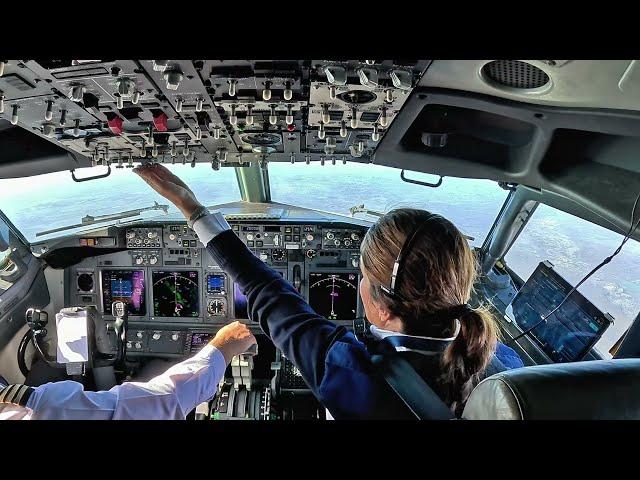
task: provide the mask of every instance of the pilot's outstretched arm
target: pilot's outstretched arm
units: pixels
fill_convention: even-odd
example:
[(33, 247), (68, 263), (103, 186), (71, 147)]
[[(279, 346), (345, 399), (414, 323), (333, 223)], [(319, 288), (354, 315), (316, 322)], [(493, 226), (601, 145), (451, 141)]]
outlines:
[(26, 404), (27, 414), (20, 408), (0, 408), (0, 419), (40, 419), (107, 420), (111, 419), (130, 420), (144, 419), (151, 420), (185, 419), (187, 414), (199, 404), (212, 398), (231, 358), (247, 350), (256, 341), (248, 328), (237, 321), (222, 328), (210, 343), (194, 356), (171, 367), (165, 372), (146, 382), (126, 382), (107, 391), (93, 392), (84, 390), (82, 384), (72, 381), (64, 381), (45, 384), (35, 388)]
[(193, 229), (218, 265), (229, 275), (247, 297), (248, 313), (252, 321), (257, 321), (276, 346), (296, 365), (315, 396), (328, 408), (334, 418), (368, 418), (389, 415), (378, 408), (382, 396), (393, 395), (383, 379), (373, 371), (368, 352), (351, 332), (317, 314), (294, 288), (278, 273), (255, 256), (233, 232), (221, 213), (208, 214), (198, 219), (198, 212), (206, 211), (197, 201), (192, 191), (177, 177), (162, 165), (155, 164), (139, 167), (134, 170), (154, 189), (177, 206), (187, 218), (193, 221)]

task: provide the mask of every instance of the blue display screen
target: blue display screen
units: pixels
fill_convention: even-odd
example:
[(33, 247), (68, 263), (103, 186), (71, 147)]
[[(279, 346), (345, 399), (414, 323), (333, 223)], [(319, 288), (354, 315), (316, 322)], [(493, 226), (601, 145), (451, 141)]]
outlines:
[(207, 293), (212, 294), (225, 294), (225, 274), (211, 274), (207, 276)]
[(534, 272), (520, 290), (512, 302), (513, 314), (516, 322), (524, 330), (531, 328), (548, 315), (548, 319), (531, 330), (531, 335), (550, 358), (557, 362), (570, 362), (581, 360), (599, 339), (611, 323), (602, 312), (578, 292), (574, 291), (556, 312), (549, 315), (571, 291), (573, 287), (552, 269), (541, 262)]

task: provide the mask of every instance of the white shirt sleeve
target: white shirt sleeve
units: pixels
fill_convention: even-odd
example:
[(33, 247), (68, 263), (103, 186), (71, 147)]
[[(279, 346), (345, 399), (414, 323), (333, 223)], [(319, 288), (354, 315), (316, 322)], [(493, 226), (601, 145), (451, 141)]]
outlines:
[(27, 408), (33, 412), (32, 419), (149, 419), (182, 419), (200, 403), (212, 398), (226, 369), (226, 362), (221, 352), (211, 345), (207, 345), (194, 356), (169, 368), (166, 372), (146, 382), (127, 382), (114, 387), (108, 391), (94, 392), (84, 391), (81, 383), (70, 381), (50, 383), (37, 387), (27, 402)]
[(231, 228), (221, 212), (216, 211), (195, 221), (193, 225), (193, 229), (201, 242), (206, 246), (213, 238), (224, 231), (228, 230)]

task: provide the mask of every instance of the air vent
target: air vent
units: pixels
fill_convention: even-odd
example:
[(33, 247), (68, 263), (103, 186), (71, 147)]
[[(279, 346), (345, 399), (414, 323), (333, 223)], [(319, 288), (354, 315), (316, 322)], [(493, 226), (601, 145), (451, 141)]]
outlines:
[(526, 62), (515, 60), (495, 60), (484, 65), (482, 69), (482, 74), (487, 81), (491, 83), (494, 87), (521, 90), (536, 90), (548, 86), (550, 82), (550, 78), (544, 71), (537, 67)]
[(94, 283), (93, 272), (78, 272), (77, 283), (78, 291), (84, 293), (93, 293)]

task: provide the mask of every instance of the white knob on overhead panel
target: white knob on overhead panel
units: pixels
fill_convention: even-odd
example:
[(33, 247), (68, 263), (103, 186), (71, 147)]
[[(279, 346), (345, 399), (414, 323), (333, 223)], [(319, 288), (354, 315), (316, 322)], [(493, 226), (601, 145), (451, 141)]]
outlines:
[(46, 103), (46, 108), (44, 116), (45, 121), (50, 121), (52, 120), (53, 112), (53, 101), (51, 100), (47, 100)]
[(158, 332), (154, 332), (153, 336), (152, 334), (152, 339), (155, 340), (159, 340), (161, 338), (161, 334)]
[(262, 97), (264, 101), (269, 101), (271, 98), (271, 88), (272, 82), (268, 81), (266, 82), (265, 83), (265, 87), (262, 92)]
[(237, 123), (237, 119), (236, 110), (237, 106), (236, 105), (232, 105), (230, 106), (231, 110), (229, 117), (229, 123), (232, 125), (236, 125)]
[(276, 107), (275, 105), (271, 105), (270, 109), (269, 122), (272, 125), (276, 125), (278, 120), (276, 109)]
[(174, 141), (173, 141), (170, 149), (170, 153), (171, 157), (175, 157), (177, 154), (176, 143), (178, 142)]
[(330, 122), (330, 116), (329, 112), (328, 105), (323, 105), (322, 112), (322, 119), (321, 117), (322, 123), (327, 124)]
[(59, 112), (61, 112), (60, 120), (59, 124), (64, 127), (66, 124), (66, 118), (67, 110), (65, 109), (63, 109)]
[(216, 140), (220, 138), (220, 128), (219, 126), (215, 126), (213, 129), (213, 136)]
[(183, 100), (182, 98), (178, 98), (177, 100), (176, 98), (176, 112), (181, 112), (182, 110), (183, 104)]
[(16, 104), (12, 106), (12, 114), (11, 119), (10, 121), (12, 125), (16, 125), (18, 122), (19, 118), (18, 113), (19, 106)]
[(5, 105), (5, 96), (4, 94), (0, 94), (0, 114), (4, 113)]
[(78, 119), (76, 119), (73, 131), (73, 136), (77, 138), (80, 136), (80, 120)]
[(292, 110), (293, 106), (290, 104), (288, 105), (287, 106), (287, 113), (285, 119), (287, 125), (289, 125), (293, 124), (294, 120), (293, 112)]
[(393, 101), (393, 92), (391, 89), (387, 89), (385, 92), (385, 101), (388, 103), (392, 103)]
[(186, 158), (189, 154), (190, 152), (188, 144), (188, 140), (185, 140), (184, 149), (183, 147), (183, 152), (182, 152), (184, 157)]
[(158, 156), (158, 148), (156, 144), (154, 144), (152, 148), (152, 157), (155, 158)]
[(287, 81), (286, 83), (285, 81), (285, 89), (283, 92), (283, 96), (284, 100), (288, 101), (291, 100), (292, 96), (291, 82)]
[(335, 100), (337, 96), (336, 87), (332, 85), (332, 86), (329, 87), (329, 96), (331, 100)]
[(138, 104), (140, 97), (140, 92), (137, 90), (133, 92), (133, 93), (131, 101), (134, 105)]
[(237, 80), (235, 79), (231, 79), (227, 81), (229, 84), (228, 95), (235, 98), (237, 86)]
[(203, 107), (203, 100), (202, 98), (198, 98), (196, 101), (195, 110), (197, 112), (201, 112)]
[(380, 126), (385, 127), (388, 125), (387, 108), (386, 107), (382, 107), (380, 116), (378, 121), (380, 125)]
[(201, 130), (199, 126), (196, 126), (195, 130), (195, 134), (196, 140), (201, 140), (202, 136), (202, 134)]
[(118, 95), (116, 98), (116, 106), (119, 110), (123, 108), (123, 97)]
[(326, 134), (324, 126), (325, 125), (321, 123), (319, 124), (318, 137), (320, 140), (325, 139)]
[(371, 136), (371, 139), (376, 142), (378, 141), (380, 137), (379, 132), (378, 125), (376, 124), (374, 124)]
[(351, 128), (355, 129), (359, 126), (358, 125), (357, 111), (355, 107), (351, 109), (351, 120), (350, 122)]
[(247, 112), (245, 121), (247, 125), (253, 125), (254, 121), (253, 111), (253, 107), (252, 105), (248, 105), (247, 108)]
[(339, 135), (340, 133), (340, 137), (345, 138), (346, 138), (348, 133), (347, 130), (346, 123), (345, 121), (341, 121), (341, 125)]

